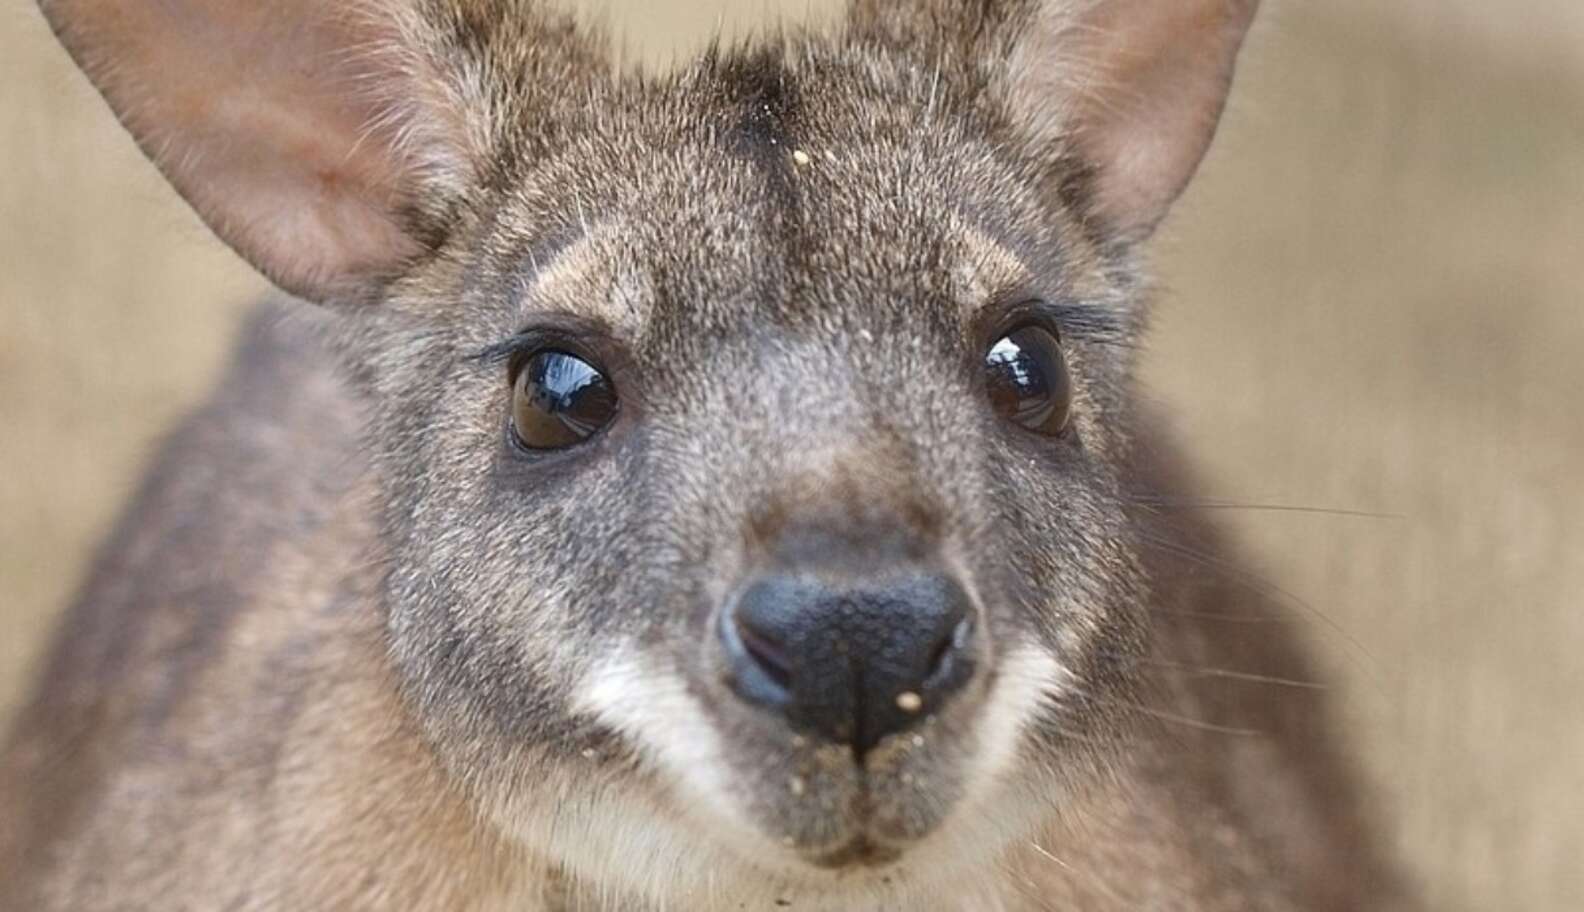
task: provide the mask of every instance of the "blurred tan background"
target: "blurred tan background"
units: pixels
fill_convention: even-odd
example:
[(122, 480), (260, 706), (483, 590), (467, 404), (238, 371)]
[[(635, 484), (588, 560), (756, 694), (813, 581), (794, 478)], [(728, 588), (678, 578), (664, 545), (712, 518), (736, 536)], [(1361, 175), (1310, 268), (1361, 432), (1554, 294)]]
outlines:
[[(1230, 508), (1222, 513), (1263, 574), (1314, 607), (1290, 613), (1320, 648), (1393, 841), (1438, 910), (1584, 910), (1584, 475), (1584, 4), (1576, 0), (1267, 0), (1220, 142), (1158, 246), (1166, 286), (1147, 372), (1151, 391), (1170, 409), (1213, 498), (1383, 513), (1379, 518)], [(201, 228), (141, 157), (57, 47), (30, 2), (0, 4), (0, 725), (15, 708), (27, 674), (96, 541), (131, 490), (160, 433), (206, 391), (245, 304), (263, 285)], [(837, 0), (611, 2), (602, 5), (636, 57), (663, 64), (720, 25), (735, 31), (778, 10), (795, 19), (829, 14)]]

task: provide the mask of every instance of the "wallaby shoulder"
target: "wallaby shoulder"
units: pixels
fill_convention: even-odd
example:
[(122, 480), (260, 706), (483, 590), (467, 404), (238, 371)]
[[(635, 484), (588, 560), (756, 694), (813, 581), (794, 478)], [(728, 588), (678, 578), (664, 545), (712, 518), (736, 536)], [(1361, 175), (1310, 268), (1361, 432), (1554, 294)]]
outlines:
[[(411, 890), (441, 908), (460, 900), (468, 877), (440, 876), (452, 843), (469, 843), (470, 867), (485, 859), (461, 803), (406, 720), (386, 668), (373, 593), (380, 561), (363, 491), (369, 469), (355, 445), (362, 415), (357, 397), (335, 372), (314, 322), (271, 301), (252, 314), (216, 394), (167, 439), (140, 491), (101, 552), (44, 665), (36, 702), (23, 711), (0, 769), (0, 868), (19, 873), (0, 884), (0, 908), (173, 908), (208, 901), (211, 908), (310, 908), (337, 896), (343, 909), (377, 905), (384, 889)], [(377, 864), (385, 872), (377, 885), (367, 878)]]
[[(1138, 704), (1114, 707), (1134, 711), (1137, 727), (1126, 754), (1075, 815), (1058, 815), (1035, 842), (1013, 850), (1009, 881), (1030, 885), (1031, 908), (1191, 908), (1211, 910), (1404, 910), (1415, 908), (1381, 852), (1332, 712), (1334, 708), (1303, 633), (1314, 628), (1309, 607), (1258, 576), (1238, 547), (1207, 517), (1191, 493), (1202, 489), (1174, 447), (1168, 423), (1151, 414), (1141, 423), (1127, 480), (1138, 514), (1135, 528), (1148, 576), (1152, 637), (1139, 669)], [(1170, 876), (1135, 876), (1139, 864)]]
[(17, 732), (23, 739), (37, 731), (96, 728), (111, 724), (146, 725), (174, 711), (194, 680), (215, 658), (212, 650), (245, 610), (249, 593), (268, 580), (271, 552), (322, 527), (336, 500), (361, 470), (352, 442), (356, 412), (351, 395), (335, 376), (299, 312), (289, 318), (281, 304), (261, 303), (243, 328), (232, 365), (210, 399), (166, 438), (134, 498), (102, 547), (43, 667), (37, 702), (25, 712)]
[(1241, 845), (1221, 855), (1231, 861), (1237, 851), (1252, 855), (1247, 864), (1265, 868), (1264, 884), (1287, 884), (1288, 899), (1307, 909), (1411, 908), (1376, 839), (1376, 829), (1360, 798), (1358, 776), (1334, 715), (1335, 703), (1311, 648), (1314, 637), (1328, 631), (1318, 610), (1263, 578), (1243, 552), (1210, 518), (1192, 493), (1204, 489), (1175, 450), (1167, 422), (1154, 419), (1132, 464), (1131, 484), (1141, 512), (1137, 526), (1149, 568), (1154, 633), (1145, 688), (1151, 748), (1138, 755), (1147, 767), (1137, 779), (1175, 790), (1161, 806), (1217, 809), (1221, 817), (1204, 824), (1204, 845), (1238, 834)]

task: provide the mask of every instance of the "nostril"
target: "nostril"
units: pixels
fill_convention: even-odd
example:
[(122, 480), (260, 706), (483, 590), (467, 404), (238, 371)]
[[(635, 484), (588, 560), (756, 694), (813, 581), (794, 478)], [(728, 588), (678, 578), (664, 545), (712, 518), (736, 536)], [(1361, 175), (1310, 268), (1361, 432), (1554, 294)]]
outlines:
[(786, 690), (791, 690), (793, 678), (791, 661), (787, 654), (785, 645), (739, 618), (733, 624), (744, 651), (775, 684)]
[(764, 594), (757, 587), (750, 590), (727, 610), (720, 613), (717, 633), (727, 661), (726, 670), (733, 688), (749, 701), (784, 710), (792, 701), (794, 686), (794, 664), (785, 638), (765, 628), (776, 616), (761, 604)]
[(943, 681), (951, 675), (954, 655), (966, 648), (971, 634), (971, 623), (965, 619), (954, 626), (950, 633), (936, 645), (929, 659), (925, 680), (926, 687), (932, 687)]

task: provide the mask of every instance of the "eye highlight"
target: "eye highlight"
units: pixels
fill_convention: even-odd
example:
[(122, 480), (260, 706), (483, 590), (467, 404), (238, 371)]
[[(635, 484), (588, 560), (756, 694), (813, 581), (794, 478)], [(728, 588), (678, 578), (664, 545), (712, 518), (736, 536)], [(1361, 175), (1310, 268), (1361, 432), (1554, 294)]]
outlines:
[(999, 416), (1029, 431), (1051, 437), (1060, 436), (1068, 426), (1072, 402), (1072, 384), (1059, 339), (1053, 330), (1040, 323), (1027, 323), (1010, 331), (990, 346), (984, 361), (988, 394), (993, 408)]
[(564, 449), (585, 441), (607, 425), (615, 416), (618, 404), (616, 389), (604, 372), (584, 358), (559, 349), (541, 349), (530, 354), (515, 365), (513, 374), (512, 431), (517, 441), (527, 450), (544, 451)]

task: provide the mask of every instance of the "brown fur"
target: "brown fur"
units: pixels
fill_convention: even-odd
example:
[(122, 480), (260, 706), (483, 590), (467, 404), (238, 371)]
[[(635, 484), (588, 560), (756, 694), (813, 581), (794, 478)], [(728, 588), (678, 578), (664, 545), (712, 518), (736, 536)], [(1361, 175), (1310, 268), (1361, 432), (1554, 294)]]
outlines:
[[(321, 8), (291, 4), (317, 40), (338, 42), (289, 130), (234, 136), (171, 100), (183, 73), (136, 64), (155, 46), (188, 47), (180, 18), (94, 19), (96, 0), (51, 0), (51, 20), (155, 159), (223, 237), (281, 283), (330, 305), (314, 320), (261, 313), (217, 399), (179, 433), (97, 566), (0, 767), (4, 908), (658, 908), (1357, 909), (1397, 901), (1357, 810), (1305, 663), (1196, 518), (1172, 507), (1178, 480), (1130, 380), (1147, 295), (1136, 247), (1191, 173), (1209, 138), (1252, 4), (1206, 0), (1186, 25), (1151, 3), (859, 3), (840, 37), (792, 36), (709, 57), (667, 81), (606, 75), (597, 46), (559, 19), (511, 2), (370, 3), (324, 32)], [(792, 528), (816, 528), (847, 543), (853, 575), (879, 560), (948, 565), (971, 582), (992, 666), (917, 731), (892, 736), (856, 771), (850, 753), (798, 736), (724, 689), (710, 619)], [(611, 368), (625, 403), (614, 425), (581, 449), (527, 459), (506, 444), (503, 347), (527, 323), (573, 334)], [(1053, 443), (998, 425), (971, 379), (987, 332), (1029, 298), (1053, 304), (1077, 387), (1073, 433)], [(299, 128), (350, 175), (303, 177)], [(301, 236), (270, 221), (296, 204), (318, 221)], [(866, 865), (854, 845), (894, 850), (889, 864)], [(1193, 36), (1199, 56), (1165, 52), (1171, 35)]]

